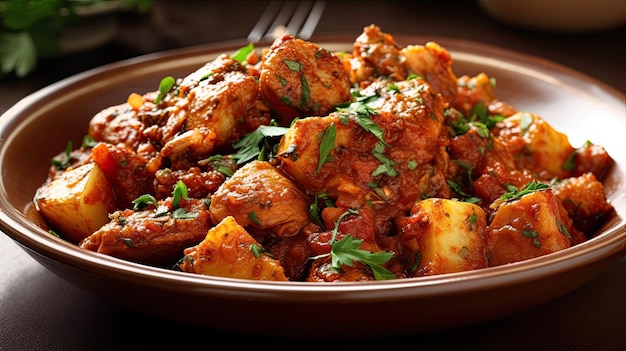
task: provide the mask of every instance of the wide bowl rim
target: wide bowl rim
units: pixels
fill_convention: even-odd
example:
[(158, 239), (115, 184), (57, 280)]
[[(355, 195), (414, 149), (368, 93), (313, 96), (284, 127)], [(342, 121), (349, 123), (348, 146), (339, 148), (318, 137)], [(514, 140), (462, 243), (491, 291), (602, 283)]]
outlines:
[[(14, 208), (7, 199), (4, 180), (0, 180), (0, 229), (26, 250), (51, 258), (65, 265), (74, 267), (123, 280), (130, 280), (141, 277), (146, 285), (164, 285), (164, 289), (179, 290), (193, 287), (200, 293), (216, 296), (238, 296), (244, 298), (252, 297), (267, 301), (284, 300), (287, 295), (290, 301), (341, 303), (369, 300), (413, 299), (442, 294), (458, 295), (470, 291), (480, 290), (536, 279), (571, 270), (580, 265), (593, 263), (608, 257), (626, 253), (626, 223), (622, 218), (615, 225), (599, 235), (579, 245), (548, 255), (507, 265), (476, 270), (442, 275), (386, 281), (322, 284), (318, 283), (254, 281), (196, 275), (130, 262), (80, 249), (76, 246), (46, 233), (24, 215), (23, 210)], [(23, 110), (36, 106), (51, 95), (102, 74), (152, 62), (164, 62), (210, 54), (214, 55), (217, 50), (228, 50), (248, 44), (242, 39), (166, 51), (144, 55), (95, 68), (61, 80), (35, 92), (24, 98), (0, 116), (0, 131), (2, 141), (6, 139), (4, 132), (8, 125), (19, 122)], [(496, 54), (500, 57), (516, 62), (531, 59), (534, 65), (544, 66), (564, 76), (583, 79), (591, 84), (590, 90), (598, 90), (618, 101), (623, 100), (623, 94), (602, 82), (554, 62), (526, 54), (464, 39), (438, 37), (406, 36), (396, 36), (398, 42), (415, 42), (432, 41), (439, 42), (451, 52), (470, 50), (472, 55)], [(311, 40), (321, 43), (345, 43), (353, 37), (335, 36), (315, 36)], [(6, 146), (4, 142), (0, 148), (0, 160), (4, 157)]]

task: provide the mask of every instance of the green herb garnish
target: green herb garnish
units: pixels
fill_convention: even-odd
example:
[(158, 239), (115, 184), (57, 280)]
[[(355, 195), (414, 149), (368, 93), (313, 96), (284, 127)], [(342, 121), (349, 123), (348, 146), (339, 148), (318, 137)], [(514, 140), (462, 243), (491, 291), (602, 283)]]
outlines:
[(372, 152), (373, 156), (383, 163), (377, 167), (372, 173), (372, 177), (379, 176), (377, 175), (384, 174), (392, 177), (398, 176), (398, 172), (392, 167), (397, 163), (390, 159), (384, 154), (385, 148), (384, 144), (382, 142), (378, 142), (375, 146)]
[(291, 60), (283, 60), (283, 61), (288, 68), (292, 71), (296, 72), (300, 72), (302, 67), (302, 65), (300, 62)]
[(272, 125), (267, 126), (263, 125), (258, 127), (255, 131), (247, 134), (232, 146), (238, 151), (234, 157), (237, 161), (237, 165), (245, 163), (253, 159), (265, 160), (269, 159), (268, 152), (271, 148), (268, 139), (274, 137), (278, 137), (284, 135), (289, 129), (289, 128)]
[(73, 147), (72, 141), (68, 141), (68, 144), (67, 144), (63, 154), (60, 159), (58, 158), (53, 158), (51, 161), (52, 165), (54, 165), (57, 169), (62, 170), (66, 169), (70, 164), (71, 162), (71, 154)]
[(532, 230), (522, 230), (522, 234), (524, 237), (533, 239), (533, 245), (536, 247), (540, 247), (541, 245), (541, 243), (539, 239), (539, 235), (536, 231)]
[(157, 105), (161, 103), (165, 96), (171, 89), (174, 85), (175, 84), (175, 80), (172, 76), (167, 76), (160, 81), (159, 88), (159, 93), (153, 102)]
[(133, 205), (133, 210), (143, 209), (144, 208), (149, 205), (153, 205), (158, 208), (158, 202), (155, 197), (149, 194), (144, 194), (132, 201)]
[(342, 265), (352, 266), (355, 261), (363, 263), (370, 267), (376, 280), (387, 280), (396, 278), (396, 275), (381, 265), (389, 261), (393, 256), (393, 252), (374, 252), (358, 249), (364, 240), (356, 239), (349, 235), (344, 236), (341, 240), (336, 241), (339, 224), (344, 217), (350, 214), (358, 214), (358, 211), (354, 209), (349, 209), (339, 216), (335, 222), (333, 233), (331, 240), (331, 267), (339, 272)]
[(254, 51), (254, 45), (253, 43), (249, 43), (249, 44), (235, 51), (230, 57), (234, 60), (242, 64), (246, 64), (246, 60), (249, 54), (253, 51)]
[(340, 108), (336, 108), (342, 117), (348, 117), (352, 116), (359, 126), (360, 126), (365, 130), (371, 133), (381, 142), (385, 145), (388, 146), (384, 139), (384, 132), (381, 127), (374, 122), (371, 118), (371, 116), (377, 113), (375, 109), (367, 105), (363, 102), (352, 102), (348, 107)]
[(180, 205), (181, 199), (188, 200), (186, 201), (190, 200), (190, 199), (187, 194), (187, 188), (185, 184), (182, 180), (179, 180), (176, 185), (173, 192), (172, 205), (173, 209), (178, 209)]
[(501, 195), (500, 198), (505, 201), (509, 201), (521, 198), (525, 195), (529, 194), (536, 191), (541, 191), (550, 187), (545, 184), (541, 183), (537, 183), (537, 182), (533, 180), (520, 190), (513, 186), (508, 186), (510, 192)]
[(327, 129), (324, 132), (321, 138), (320, 147), (319, 145), (320, 153), (316, 172), (318, 175), (324, 163), (332, 161), (332, 155), (329, 153), (334, 149), (336, 140), (336, 128), (333, 121), (331, 122)]
[(255, 212), (249, 212), (248, 214), (248, 218), (255, 224), (260, 227), (262, 227), (262, 224), (257, 215)]
[(261, 254), (264, 254), (265, 255), (273, 258), (274, 256), (269, 252), (261, 246), (257, 244), (251, 244), (249, 247), (250, 250), (255, 257), (255, 258), (259, 258)]

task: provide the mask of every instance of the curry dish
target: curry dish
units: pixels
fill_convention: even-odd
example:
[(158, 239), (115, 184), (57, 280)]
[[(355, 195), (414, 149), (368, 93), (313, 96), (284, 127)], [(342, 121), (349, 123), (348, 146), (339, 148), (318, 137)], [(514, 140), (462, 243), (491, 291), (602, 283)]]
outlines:
[(356, 37), (351, 52), (332, 52), (317, 44), (284, 34), (263, 50), (249, 45), (235, 52), (222, 54), (182, 79), (166, 76), (149, 92), (131, 92), (126, 102), (104, 108), (91, 119), (80, 147), (69, 142), (66, 149), (53, 157), (49, 173), (33, 200), (53, 233), (87, 250), (135, 262), (197, 274), (245, 279), (318, 282), (347, 282), (410, 278), (466, 271), (513, 263), (563, 250), (589, 239), (613, 212), (602, 182), (615, 162), (602, 147), (590, 141), (575, 147), (542, 117), (496, 98), (495, 78), (486, 72), (473, 76), (457, 76), (452, 68), (453, 56), (437, 42), (400, 46), (390, 34), (373, 24)]

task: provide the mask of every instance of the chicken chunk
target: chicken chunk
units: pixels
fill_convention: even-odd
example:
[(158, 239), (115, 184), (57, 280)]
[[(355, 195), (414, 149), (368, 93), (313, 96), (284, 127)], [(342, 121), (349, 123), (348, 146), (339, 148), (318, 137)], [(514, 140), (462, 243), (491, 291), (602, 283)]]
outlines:
[(444, 100), (451, 103), (455, 100), (457, 93), (457, 78), (452, 68), (452, 59), (449, 52), (444, 48), (435, 42), (428, 42), (424, 45), (410, 45), (403, 48), (401, 52), (405, 59), (405, 65), (410, 73), (416, 74), (421, 76), (431, 85), (435, 92), (439, 93), (443, 96)]
[(386, 221), (409, 210), (414, 202), (424, 196), (450, 197), (450, 190), (445, 180), (448, 164), (448, 158), (445, 149), (449, 141), (446, 130), (443, 126), (443, 102), (439, 95), (433, 94), (426, 82), (417, 79), (397, 84), (398, 90), (380, 89), (388, 92), (371, 103), (369, 112), (362, 111), (363, 106), (356, 103), (350, 108), (333, 113), (325, 117), (311, 117), (296, 121), (282, 139), (277, 150), (282, 170), (298, 184), (312, 194), (326, 194), (335, 201), (337, 207), (358, 208), (372, 205), (376, 210), (377, 233), (390, 229)]
[(614, 210), (612, 205), (607, 200), (603, 184), (597, 180), (593, 173), (587, 173), (581, 176), (568, 178), (558, 182), (553, 187), (555, 195), (559, 199), (577, 228), (583, 232), (591, 235), (598, 229), (600, 224), (605, 223), (606, 219), (612, 214)]
[(134, 149), (136, 149), (143, 140), (142, 132), (145, 127), (141, 120), (137, 117), (137, 112), (129, 103), (125, 103), (106, 108), (95, 115), (90, 121), (88, 130), (88, 134), (96, 141), (109, 143), (114, 145), (123, 144)]
[(454, 161), (451, 171), (455, 181), (464, 191), (458, 195), (462, 198), (469, 196), (474, 196), (482, 199), (481, 205), (485, 211), (490, 212), (489, 205), (503, 194), (509, 191), (508, 187), (512, 185), (520, 188), (536, 178), (531, 174), (516, 168), (514, 158), (509, 149), (498, 139), (472, 125), (466, 133), (452, 137), (450, 143), (449, 152), (450, 158)]
[(458, 85), (456, 100), (451, 102), (452, 106), (454, 107), (467, 117), (471, 116), (478, 105), (485, 107), (488, 113), (492, 115), (511, 116), (517, 112), (513, 106), (497, 98), (494, 91), (495, 83), (486, 73), (482, 72), (477, 75), (472, 77), (465, 75), (458, 78), (457, 87)]
[(147, 159), (137, 154), (131, 149), (123, 144), (116, 145), (105, 143), (98, 143), (92, 150), (92, 159), (102, 170), (111, 184), (114, 193), (114, 197), (117, 208), (127, 208), (132, 206), (132, 201), (143, 194), (153, 193), (154, 189), (153, 183), (156, 171), (160, 165), (160, 162), (150, 162), (155, 159)]
[(344, 56), (343, 59), (350, 75), (352, 81), (356, 83), (373, 80), (380, 77), (387, 77), (392, 80), (399, 81), (405, 80), (409, 72), (405, 64), (405, 58), (401, 53), (401, 48), (396, 42), (392, 35), (382, 31), (380, 27), (373, 25), (365, 26), (363, 31), (354, 41), (352, 53)]
[(206, 204), (203, 200), (192, 199), (188, 200), (181, 200), (179, 211), (184, 210), (182, 215), (172, 207), (171, 198), (159, 202), (159, 207), (141, 210), (128, 209), (114, 212), (111, 221), (80, 242), (81, 248), (136, 262), (157, 265), (171, 265), (179, 259), (183, 250), (202, 241), (212, 224)]
[(234, 218), (244, 228), (253, 228), (257, 230), (268, 230), (280, 237), (294, 236), (304, 227), (310, 223), (308, 211), (309, 201), (299, 188), (275, 167), (266, 161), (253, 161), (243, 166), (221, 185), (211, 198), (210, 212), (212, 220), (217, 223), (230, 216)]
[(232, 143), (238, 140), (245, 134), (255, 130), (258, 126), (270, 124), (269, 110), (262, 100), (256, 79), (248, 74), (237, 62), (227, 57), (222, 56), (213, 63), (200, 69), (200, 73), (195, 72), (190, 75), (194, 78), (183, 79), (180, 88), (180, 95), (171, 99), (169, 114), (164, 124), (160, 126), (158, 135), (162, 145), (161, 154), (175, 162), (180, 159), (190, 158), (194, 160), (206, 157), (212, 153), (232, 151)]
[(288, 126), (294, 118), (315, 115), (325, 115), (332, 111), (336, 106), (351, 101), (350, 91), (351, 85), (348, 75), (338, 57), (329, 51), (313, 43), (298, 39), (290, 35), (286, 34), (275, 40), (269, 49), (264, 54), (260, 69), (260, 85), (263, 96), (271, 107), (277, 114), (279, 124)]

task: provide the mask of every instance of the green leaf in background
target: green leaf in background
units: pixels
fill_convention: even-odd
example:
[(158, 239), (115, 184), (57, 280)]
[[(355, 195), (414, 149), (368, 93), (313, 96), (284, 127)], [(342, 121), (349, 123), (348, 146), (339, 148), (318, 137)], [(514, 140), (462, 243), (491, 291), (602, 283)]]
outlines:
[(37, 54), (36, 49), (31, 37), (27, 31), (20, 32), (0, 32), (0, 73), (5, 74), (14, 71), (17, 77), (21, 78), (25, 76), (35, 68), (37, 61)]
[(14, 31), (20, 31), (29, 28), (39, 21), (45, 18), (51, 18), (56, 16), (60, 16), (59, 9), (64, 5), (64, 1), (60, 0), (43, 0), (35, 1), (13, 0), (0, 0), (0, 17), (2, 21), (2, 27)]
[(147, 12), (151, 6), (152, 0), (15, 0), (0, 0), (0, 77), (13, 72), (20, 79), (33, 71), (39, 59), (59, 55), (61, 51), (59, 40), (65, 29), (78, 23), (91, 20), (89, 18), (77, 15), (74, 9), (111, 4), (120, 4), (122, 11), (135, 11), (139, 13)]

